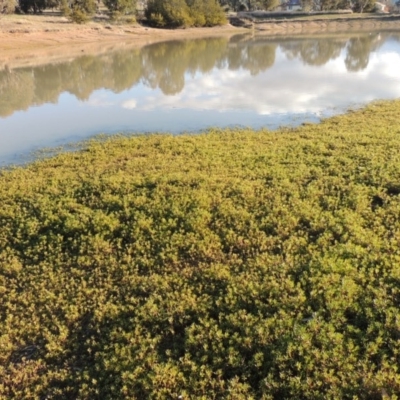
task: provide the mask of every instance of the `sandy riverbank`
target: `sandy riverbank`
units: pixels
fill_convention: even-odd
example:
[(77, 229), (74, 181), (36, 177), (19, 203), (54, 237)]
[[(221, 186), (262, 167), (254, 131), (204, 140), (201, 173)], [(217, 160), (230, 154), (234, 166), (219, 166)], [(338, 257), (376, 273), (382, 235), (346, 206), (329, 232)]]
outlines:
[(17, 15), (0, 17), (0, 68), (5, 65), (23, 64), (30, 65), (38, 58), (46, 57), (50, 59), (61, 57), (70, 57), (84, 52), (95, 53), (102, 50), (136, 45), (140, 46), (166, 39), (181, 39), (189, 37), (231, 35), (248, 31), (248, 29), (234, 27), (229, 24), (224, 26), (209, 28), (196, 28), (171, 30), (165, 29), (156, 29), (135, 24), (110, 24), (106, 22), (94, 21), (84, 25), (70, 23), (66, 18), (46, 15), (35, 16), (31, 15), (18, 16)]

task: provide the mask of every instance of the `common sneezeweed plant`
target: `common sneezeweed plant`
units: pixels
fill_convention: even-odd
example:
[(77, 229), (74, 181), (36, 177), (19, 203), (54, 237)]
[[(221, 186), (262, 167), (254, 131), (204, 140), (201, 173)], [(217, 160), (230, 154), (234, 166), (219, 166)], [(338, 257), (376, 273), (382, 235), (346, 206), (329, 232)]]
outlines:
[(362, 110), (326, 120), (320, 124), (276, 131), (212, 130), (203, 135), (118, 137), (104, 142), (93, 142), (83, 151), (63, 154), (0, 174), (0, 397), (7, 399), (178, 399), (361, 399), (397, 398), (400, 391), (399, 371), (400, 337), (400, 135), (399, 102), (374, 104)]

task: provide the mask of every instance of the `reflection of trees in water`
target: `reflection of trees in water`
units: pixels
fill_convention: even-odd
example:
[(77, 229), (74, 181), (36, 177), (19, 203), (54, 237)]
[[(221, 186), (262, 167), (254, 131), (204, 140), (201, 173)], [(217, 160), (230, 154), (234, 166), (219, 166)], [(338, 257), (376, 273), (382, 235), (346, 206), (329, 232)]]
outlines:
[(276, 46), (275, 44), (263, 44), (258, 46), (250, 46), (248, 52), (248, 56), (247, 63), (244, 64), (244, 68), (249, 70), (253, 76), (272, 67), (275, 62)]
[(278, 44), (288, 59), (300, 59), (307, 64), (319, 66), (339, 56), (342, 50), (346, 49), (345, 65), (349, 71), (357, 71), (367, 67), (370, 52), (376, 49), (389, 37), (393, 40), (400, 41), (400, 34), (377, 34), (360, 35), (347, 39), (332, 39), (326, 38), (285, 40), (281, 41), (260, 38), (249, 40), (244, 35), (237, 35), (229, 41), (224, 38), (203, 39), (157, 43), (138, 49), (117, 52), (99, 56), (83, 56), (66, 63), (53, 64), (37, 67), (0, 71), (0, 116), (9, 116), (16, 110), (24, 110), (31, 106), (46, 103), (56, 103), (60, 94), (67, 91), (81, 100), (87, 100), (94, 90), (104, 88), (117, 92), (128, 89), (140, 81), (154, 89), (159, 88), (165, 95), (173, 95), (183, 90), (185, 83), (185, 74), (207, 73), (214, 68), (227, 68), (231, 70), (244, 69), (255, 75), (273, 66)]
[(112, 89), (115, 93), (119, 93), (135, 85), (140, 79), (142, 75), (142, 66), (140, 52), (138, 49), (133, 51), (116, 53), (112, 58), (112, 62), (110, 66), (112, 76), (111, 83), (107, 88)]
[(5, 117), (9, 116), (17, 110), (25, 110), (34, 103), (34, 80), (32, 76), (32, 71), (28, 69), (23, 69), (16, 71), (4, 70), (0, 72), (0, 116)]
[(226, 57), (228, 68), (231, 70), (235, 70), (242, 68), (250, 71), (251, 75), (256, 75), (261, 72), (264, 71), (273, 66), (275, 59), (276, 49), (277, 45), (273, 43), (267, 42), (264, 40), (253, 40), (249, 42), (240, 42), (235, 44), (231, 44), (228, 48)]
[(78, 99), (83, 101), (88, 99), (95, 88), (97, 88), (103, 77), (107, 79), (103, 84), (103, 88), (108, 86), (110, 77), (106, 75), (108, 60), (104, 60), (104, 61), (93, 56), (85, 56), (80, 59), (78, 63), (73, 63), (72, 67), (68, 74), (68, 82), (66, 85), (66, 90), (77, 97)]
[(370, 53), (381, 45), (383, 44), (382, 35), (378, 33), (374, 34), (371, 34), (367, 36), (363, 36), (352, 38), (349, 41), (347, 47), (347, 52), (345, 60), (345, 64), (348, 71), (357, 71), (365, 69), (368, 66)]
[(56, 103), (58, 99), (60, 93), (63, 89), (63, 81), (62, 70), (53, 65), (48, 65), (33, 69), (34, 102), (35, 104), (50, 103)]
[[(149, 46), (144, 49), (142, 53), (143, 73), (142, 79), (143, 83), (153, 89), (159, 88), (166, 94), (174, 94), (179, 92), (183, 89), (185, 81), (184, 78), (185, 67), (183, 64), (187, 55), (187, 50), (184, 45), (183, 47), (181, 42), (177, 41), (169, 44), (161, 43)], [(178, 58), (181, 62), (177, 62)]]
[(329, 41), (318, 41), (313, 43), (306, 47), (303, 47), (301, 51), (301, 56), (304, 61), (311, 65), (320, 66), (326, 64), (330, 60), (339, 57), (343, 44), (339, 42)]
[(107, 56), (95, 57), (97, 56), (86, 56), (75, 60), (66, 66), (66, 71), (63, 67), (65, 81), (65, 85), (64, 89), (74, 95), (80, 100), (87, 100), (95, 89), (104, 88), (119, 92), (134, 85), (139, 81), (141, 74), (141, 70), (140, 55), (138, 51), (131, 51), (129, 52), (120, 52)]
[(4, 117), (10, 115), (16, 110), (25, 110), (29, 107), (46, 103), (56, 103), (61, 92), (68, 92), (74, 95), (80, 100), (87, 100), (93, 91), (100, 88), (107, 88), (119, 92), (137, 83), (141, 76), (141, 59), (138, 50), (113, 54), (112, 56), (85, 56), (77, 58), (68, 63), (50, 64), (43, 66), (31, 68), (25, 68), (12, 71), (0, 71), (0, 116)]
[(221, 57), (226, 47), (227, 40), (222, 38), (217, 38), (213, 39), (200, 39), (193, 41), (178, 41), (158, 43), (143, 48), (142, 52), (143, 74), (143, 83), (154, 89), (159, 87), (165, 95), (173, 95), (180, 92), (184, 88), (185, 80), (185, 73), (190, 73), (193, 75), (198, 71), (205, 73), (213, 69), (216, 65), (220, 65)]
[(342, 49), (346, 44), (346, 40), (333, 40), (326, 38), (317, 38), (319, 39), (297, 40), (288, 42), (281, 45), (281, 48), (287, 57), (291, 59), (299, 58), (307, 64), (309, 65), (320, 66), (325, 64), (330, 60), (339, 57)]
[(3, 71), (0, 77), (0, 86), (5, 94), (0, 101), (0, 116), (10, 115), (14, 110), (27, 108), (31, 105), (37, 105), (49, 102), (56, 103), (61, 93), (66, 91), (74, 95), (80, 100), (87, 100), (95, 89), (105, 88), (118, 92), (131, 87), (140, 80), (146, 85), (153, 89), (159, 88), (165, 95), (173, 95), (180, 92), (184, 88), (186, 72), (194, 76), (197, 72), (206, 73), (215, 68), (222, 68), (227, 65), (231, 68), (243, 68), (248, 70), (254, 75), (272, 66), (274, 62), (276, 45), (272, 45), (263, 41), (238, 43), (231, 47), (227, 46), (228, 42), (226, 38), (211, 38), (194, 40), (166, 42), (153, 44), (138, 50), (119, 52), (113, 54), (98, 56), (82, 56), (68, 63), (51, 64), (34, 68), (15, 71), (11, 73)]
[(289, 60), (298, 58), (308, 65), (320, 66), (325, 64), (330, 60), (339, 57), (342, 49), (346, 48), (346, 53), (345, 64), (348, 71), (357, 71), (367, 68), (370, 53), (375, 50), (387, 40), (387, 35), (378, 33), (372, 34), (364, 34), (348, 39), (336, 39), (322, 38), (303, 40), (294, 40), (281, 44), (281, 48)]

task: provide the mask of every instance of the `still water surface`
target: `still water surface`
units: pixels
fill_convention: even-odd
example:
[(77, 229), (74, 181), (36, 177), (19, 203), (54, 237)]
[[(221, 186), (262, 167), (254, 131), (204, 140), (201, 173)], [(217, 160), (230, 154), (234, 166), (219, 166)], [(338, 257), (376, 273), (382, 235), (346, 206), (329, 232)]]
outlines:
[(71, 61), (26, 68), (0, 70), (0, 165), (22, 161), (33, 150), (84, 139), (98, 133), (163, 131), (176, 133), (197, 131), (211, 127), (242, 126), (275, 128), (281, 125), (297, 125), (305, 121), (317, 121), (322, 117), (345, 111), (350, 107), (357, 107), (373, 100), (400, 98), (400, 32), (373, 32), (317, 38), (252, 38), (241, 35), (230, 38), (214, 38), (164, 42), (128, 50), (111, 52), (97, 56), (81, 56)]

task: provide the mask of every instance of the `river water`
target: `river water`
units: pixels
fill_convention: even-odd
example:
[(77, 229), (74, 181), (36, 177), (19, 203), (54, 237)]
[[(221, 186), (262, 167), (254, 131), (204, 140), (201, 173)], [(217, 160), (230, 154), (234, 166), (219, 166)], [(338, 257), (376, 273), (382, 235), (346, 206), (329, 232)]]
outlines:
[(136, 132), (169, 132), (176, 133), (200, 131), (212, 127), (246, 126), (255, 128), (266, 127), (271, 128), (317, 121), (322, 117), (344, 112), (350, 108), (360, 106), (374, 100), (400, 98), (400, 32), (368, 32), (309, 38), (289, 37), (277, 39), (239, 35), (229, 38), (216, 38), (170, 41), (122, 51), (112, 51), (98, 56), (84, 55), (71, 60), (33, 67), (0, 70), (0, 165), (22, 162), (33, 151), (46, 147), (53, 147), (85, 139), (99, 133)]

